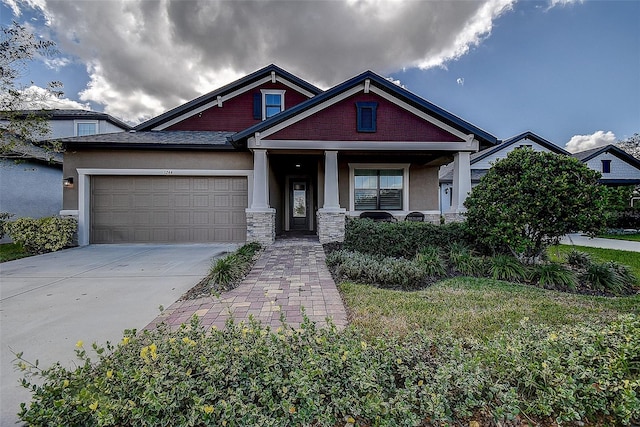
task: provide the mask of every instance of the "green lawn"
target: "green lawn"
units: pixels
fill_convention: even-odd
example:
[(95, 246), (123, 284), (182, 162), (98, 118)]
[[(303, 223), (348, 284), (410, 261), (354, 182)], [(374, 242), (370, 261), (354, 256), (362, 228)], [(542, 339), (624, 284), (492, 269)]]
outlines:
[(0, 262), (10, 261), (13, 260), (29, 256), (23, 249), (21, 246), (11, 243), (5, 244), (0, 244)]
[(585, 321), (594, 322), (607, 322), (624, 313), (640, 314), (640, 296), (614, 298), (594, 297), (563, 293), (500, 281), (465, 277), (445, 280), (421, 291), (409, 292), (387, 290), (365, 285), (342, 283), (339, 287), (349, 312), (351, 324), (365, 332), (369, 337), (389, 335), (401, 336), (420, 328), (434, 334), (451, 333), (457, 336), (485, 339), (500, 331), (516, 329), (522, 320), (553, 326), (572, 325)]
[(604, 238), (621, 240), (634, 241), (640, 241), (640, 234), (626, 234), (622, 235), (618, 234), (605, 234), (603, 235), (599, 235), (596, 237)]
[(574, 248), (579, 251), (589, 253), (595, 260), (603, 262), (612, 260), (622, 264), (627, 265), (632, 268), (636, 276), (640, 277), (640, 252), (624, 251), (609, 249), (587, 247), (566, 245), (558, 245), (548, 249), (548, 253), (551, 259), (555, 261), (559, 260), (563, 260), (563, 256), (569, 252)]

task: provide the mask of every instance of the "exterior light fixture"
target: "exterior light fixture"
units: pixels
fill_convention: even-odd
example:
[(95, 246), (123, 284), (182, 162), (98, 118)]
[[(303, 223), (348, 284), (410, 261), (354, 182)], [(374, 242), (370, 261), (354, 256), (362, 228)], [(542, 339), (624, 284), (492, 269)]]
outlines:
[(296, 164), (295, 167), (297, 168), (301, 168), (301, 164)]
[(74, 188), (74, 178), (72, 177), (68, 177), (63, 179), (63, 187), (66, 188)]

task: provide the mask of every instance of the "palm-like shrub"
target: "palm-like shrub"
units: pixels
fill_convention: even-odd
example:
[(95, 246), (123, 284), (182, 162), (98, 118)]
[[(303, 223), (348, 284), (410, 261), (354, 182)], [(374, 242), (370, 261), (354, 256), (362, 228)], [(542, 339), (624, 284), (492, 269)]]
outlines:
[(592, 289), (605, 292), (619, 293), (624, 287), (624, 283), (613, 267), (608, 263), (594, 263), (587, 267), (581, 278), (581, 279), (589, 285)]
[(574, 290), (577, 288), (577, 278), (574, 272), (557, 263), (546, 263), (533, 266), (532, 269), (532, 281), (542, 287), (563, 290), (567, 289)]
[(567, 262), (572, 266), (580, 268), (587, 268), (592, 264), (592, 260), (591, 256), (587, 253), (573, 249), (566, 255)]
[(446, 266), (438, 247), (432, 246), (426, 246), (420, 250), (416, 256), (416, 260), (424, 269), (427, 275), (431, 277), (438, 277), (446, 275)]
[(527, 277), (527, 269), (514, 257), (506, 255), (498, 255), (491, 258), (489, 270), (490, 275), (493, 279), (520, 282), (525, 281)]

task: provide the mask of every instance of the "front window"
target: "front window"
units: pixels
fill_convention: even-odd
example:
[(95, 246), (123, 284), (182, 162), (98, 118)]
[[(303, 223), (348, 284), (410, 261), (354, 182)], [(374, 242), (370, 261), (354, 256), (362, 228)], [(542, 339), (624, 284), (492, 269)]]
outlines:
[(404, 171), (401, 169), (354, 169), (354, 198), (355, 210), (403, 210), (403, 205)]
[(277, 114), (285, 109), (284, 98), (285, 90), (262, 90), (262, 119), (265, 120)]
[(97, 134), (97, 122), (76, 122), (76, 136), (80, 136), (91, 135)]

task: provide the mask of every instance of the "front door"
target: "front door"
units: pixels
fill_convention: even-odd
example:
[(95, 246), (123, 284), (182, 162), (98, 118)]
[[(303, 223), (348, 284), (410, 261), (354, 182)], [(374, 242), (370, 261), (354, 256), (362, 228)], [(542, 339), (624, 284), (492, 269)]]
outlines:
[(292, 179), (290, 182), (290, 207), (289, 211), (290, 219), (289, 223), (291, 230), (308, 230), (309, 228), (308, 216), (309, 210), (308, 196), (309, 190), (307, 180), (299, 179)]

